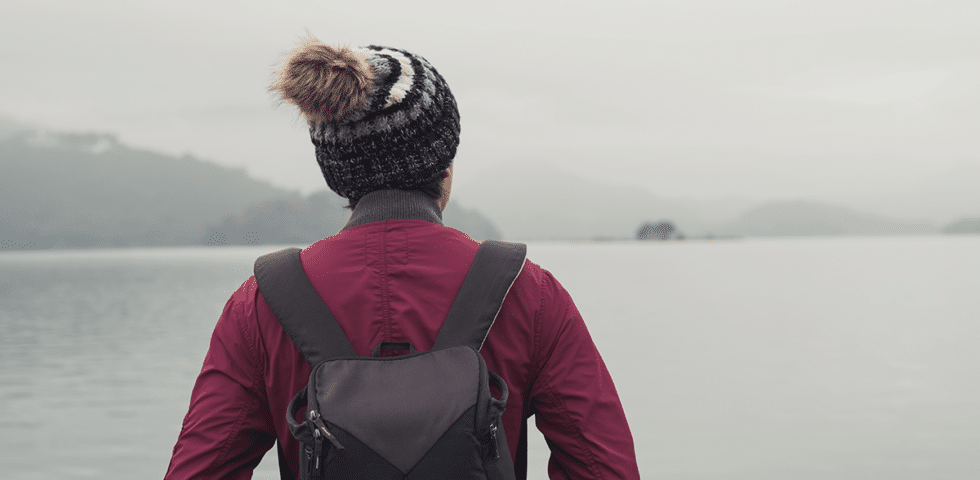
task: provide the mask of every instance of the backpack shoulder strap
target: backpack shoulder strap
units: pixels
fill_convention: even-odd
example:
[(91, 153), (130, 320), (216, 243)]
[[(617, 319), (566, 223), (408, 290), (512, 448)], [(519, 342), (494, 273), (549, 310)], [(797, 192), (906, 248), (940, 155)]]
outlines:
[(441, 349), (455, 346), (468, 345), (479, 351), (497, 315), (508, 292), (523, 268), (526, 256), (526, 244), (487, 240), (481, 244), (476, 257), (466, 276), (458, 294), (434, 343), (433, 350)]
[(337, 357), (356, 356), (355, 350), (332, 314), (312, 285), (302, 265), (299, 248), (288, 248), (259, 257), (255, 263), (254, 270), (257, 283), (263, 297), (291, 339), (310, 364), (315, 366), (322, 361)]

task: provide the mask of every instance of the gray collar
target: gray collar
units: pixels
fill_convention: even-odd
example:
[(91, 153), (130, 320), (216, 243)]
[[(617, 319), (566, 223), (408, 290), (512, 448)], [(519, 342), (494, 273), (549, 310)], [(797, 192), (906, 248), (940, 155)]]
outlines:
[(424, 192), (413, 190), (377, 190), (363, 196), (354, 208), (349, 220), (342, 230), (363, 224), (387, 220), (422, 220), (442, 225), (442, 212), (436, 200)]

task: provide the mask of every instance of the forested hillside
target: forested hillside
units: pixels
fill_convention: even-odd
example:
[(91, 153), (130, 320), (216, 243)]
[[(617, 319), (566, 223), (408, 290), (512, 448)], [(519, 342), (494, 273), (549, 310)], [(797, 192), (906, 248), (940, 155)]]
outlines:
[[(251, 178), (245, 171), (220, 167), (188, 155), (179, 158), (125, 146), (108, 134), (53, 133), (5, 126), (5, 134), (0, 137), (0, 249), (64, 248), (222, 244), (307, 243), (338, 232), (349, 215), (343, 199), (327, 191), (305, 197)], [(478, 239), (500, 236), (496, 228), (477, 212), (454, 206), (446, 212), (446, 225), (456, 226)]]

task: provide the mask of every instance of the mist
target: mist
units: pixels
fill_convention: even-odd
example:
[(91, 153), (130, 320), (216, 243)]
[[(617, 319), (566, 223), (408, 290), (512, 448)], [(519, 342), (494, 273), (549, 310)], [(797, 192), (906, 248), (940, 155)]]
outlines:
[[(323, 188), (303, 121), (289, 108), (277, 105), (267, 89), (275, 63), (306, 31), (331, 44), (387, 44), (422, 54), (444, 74), (460, 104), (463, 134), (457, 160), (458, 199), (487, 172), (516, 161), (544, 161), (560, 171), (608, 184), (631, 184), (659, 196), (701, 199), (736, 197), (764, 200), (807, 197), (840, 202), (885, 214), (880, 197), (934, 189), (944, 176), (980, 178), (980, 159), (972, 136), (979, 128), (980, 39), (974, 24), (980, 9), (975, 2), (604, 2), (501, 2), (485, 9), (453, 2), (379, 2), (366, 9), (354, 4), (236, 2), (233, 6), (180, 1), (157, 5), (134, 2), (5, 2), (0, 28), (0, 50), (7, 73), (0, 80), (0, 114), (47, 129), (114, 133), (126, 144), (174, 155), (191, 154), (226, 167), (245, 168), (249, 174), (278, 186), (310, 193)], [(963, 213), (934, 204), (913, 215), (943, 222)]]

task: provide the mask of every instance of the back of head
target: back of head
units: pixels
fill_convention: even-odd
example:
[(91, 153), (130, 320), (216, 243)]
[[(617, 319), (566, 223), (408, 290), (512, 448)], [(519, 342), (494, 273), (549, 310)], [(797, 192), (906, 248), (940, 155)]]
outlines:
[(276, 73), (276, 80), (272, 87), (282, 100), (296, 106), (308, 121), (317, 159), (329, 187), (335, 192), (353, 203), (369, 192), (382, 189), (416, 189), (434, 181), (451, 165), (459, 142), (460, 124), (456, 102), (445, 81), (430, 63), (420, 56), (398, 49), (376, 46), (350, 48), (329, 46), (309, 36), (297, 47), (288, 53)]

